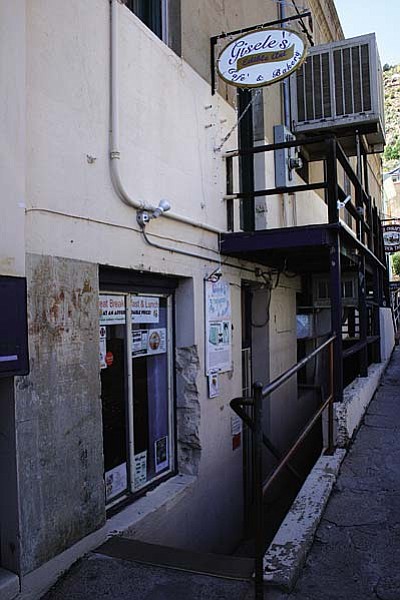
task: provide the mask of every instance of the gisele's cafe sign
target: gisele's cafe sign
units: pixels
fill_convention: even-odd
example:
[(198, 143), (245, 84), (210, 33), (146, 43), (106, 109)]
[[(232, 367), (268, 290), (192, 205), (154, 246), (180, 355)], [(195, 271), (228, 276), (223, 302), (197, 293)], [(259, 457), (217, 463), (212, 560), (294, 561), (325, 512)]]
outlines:
[(303, 38), (296, 32), (286, 29), (260, 29), (235, 39), (224, 48), (219, 57), (217, 64), (218, 73), (223, 80), (232, 85), (243, 88), (259, 87), (271, 84), (287, 77), (301, 66), (306, 56), (306, 47)]

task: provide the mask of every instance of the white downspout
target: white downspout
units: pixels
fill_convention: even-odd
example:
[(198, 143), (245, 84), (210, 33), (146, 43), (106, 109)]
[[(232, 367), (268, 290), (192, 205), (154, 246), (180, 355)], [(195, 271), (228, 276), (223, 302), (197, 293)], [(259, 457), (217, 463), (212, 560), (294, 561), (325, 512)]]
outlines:
[[(134, 209), (152, 211), (156, 210), (156, 206), (133, 199), (128, 193), (123, 185), (120, 172), (119, 129), (119, 80), (118, 76), (119, 58), (118, 50), (119, 42), (118, 11), (121, 0), (111, 0), (111, 12), (110, 16), (111, 20), (110, 31), (110, 164), (111, 178), (116, 192), (123, 202)], [(213, 226), (193, 220), (187, 217), (170, 212), (165, 212), (163, 216), (189, 225), (194, 227), (219, 234), (222, 230)]]

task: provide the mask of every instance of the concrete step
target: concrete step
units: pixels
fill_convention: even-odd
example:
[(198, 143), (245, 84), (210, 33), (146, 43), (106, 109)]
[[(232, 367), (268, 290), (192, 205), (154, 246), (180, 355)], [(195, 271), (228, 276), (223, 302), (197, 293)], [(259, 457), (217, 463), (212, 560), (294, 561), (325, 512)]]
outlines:
[(94, 552), (111, 557), (149, 565), (216, 577), (241, 581), (250, 581), (254, 570), (254, 560), (246, 557), (229, 556), (189, 551), (170, 547), (151, 544), (122, 537), (113, 537)]
[(20, 590), (19, 579), (16, 574), (1, 568), (0, 569), (0, 596), (1, 600), (11, 600), (15, 598), (18, 594)]

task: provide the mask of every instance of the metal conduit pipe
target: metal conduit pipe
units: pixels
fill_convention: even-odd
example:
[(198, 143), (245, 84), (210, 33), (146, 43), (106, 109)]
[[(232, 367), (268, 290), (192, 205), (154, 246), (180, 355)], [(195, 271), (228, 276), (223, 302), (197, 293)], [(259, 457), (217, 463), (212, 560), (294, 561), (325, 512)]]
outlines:
[[(286, 128), (291, 129), (290, 106), (290, 101), (289, 82), (288, 77), (282, 81), (283, 97), (284, 119), (284, 123)], [(284, 2), (279, 2), (279, 18), (283, 20), (286, 18), (286, 13), (285, 6)], [(281, 27), (284, 27), (283, 23)]]
[[(115, 191), (123, 202), (135, 209), (153, 212), (159, 207), (133, 199), (126, 190), (121, 179), (120, 166), (121, 154), (119, 148), (119, 141), (120, 137), (119, 126), (119, 79), (118, 75), (119, 61), (119, 54), (118, 49), (119, 41), (118, 12), (120, 8), (121, 0), (110, 0), (110, 112), (110, 165), (111, 177)], [(217, 234), (222, 233), (223, 230), (205, 223), (196, 221), (188, 217), (171, 212), (166, 212), (162, 215), (171, 219), (184, 223), (193, 227), (209, 231)]]

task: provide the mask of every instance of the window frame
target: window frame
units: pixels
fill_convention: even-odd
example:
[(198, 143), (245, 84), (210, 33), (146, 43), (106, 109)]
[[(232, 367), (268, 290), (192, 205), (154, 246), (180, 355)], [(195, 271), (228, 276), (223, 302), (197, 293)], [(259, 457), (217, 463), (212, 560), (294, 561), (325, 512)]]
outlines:
[[(106, 500), (106, 509), (109, 510), (129, 500), (133, 501), (163, 481), (177, 474), (176, 408), (174, 378), (174, 290), (156, 291), (146, 291), (146, 285), (142, 291), (134, 290), (117, 290), (101, 286), (99, 290), (99, 298), (103, 296), (112, 295), (124, 297), (125, 301), (125, 347), (126, 359), (124, 388), (125, 386), (126, 436), (127, 458), (126, 466), (127, 474), (127, 485), (125, 490)], [(166, 298), (167, 302), (167, 364), (168, 424), (168, 441), (169, 465), (168, 470), (156, 475), (139, 487), (134, 487), (135, 472), (134, 459), (135, 455), (134, 438), (134, 405), (133, 382), (131, 300), (132, 296), (138, 296), (162, 298)]]

